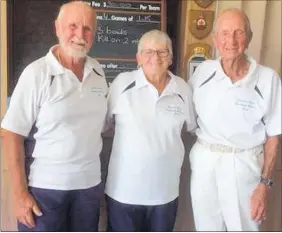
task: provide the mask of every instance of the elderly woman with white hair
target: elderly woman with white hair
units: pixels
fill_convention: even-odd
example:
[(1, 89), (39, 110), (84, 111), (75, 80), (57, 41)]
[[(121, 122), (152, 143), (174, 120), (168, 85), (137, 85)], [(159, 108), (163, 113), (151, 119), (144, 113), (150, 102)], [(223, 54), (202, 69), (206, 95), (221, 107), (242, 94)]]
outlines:
[(281, 135), (281, 80), (275, 71), (259, 64), (245, 52), (252, 38), (252, 33), (249, 20), (246, 14), (238, 9), (227, 9), (219, 15), (215, 25), (214, 44), (220, 55), (220, 59), (205, 61), (198, 67), (189, 82), (193, 88), (193, 98), (197, 115), (198, 127), (196, 131), (198, 138), (190, 153), (190, 158), (192, 174), (191, 179), (191, 190), (193, 213), (195, 220), (196, 231), (257, 231), (261, 222), (266, 218), (266, 205), (268, 193), (273, 183), (272, 178), (273, 171), (279, 145), (279, 135)]
[(179, 181), (184, 154), (184, 147), (181, 137), (181, 132), (184, 125), (187, 130), (195, 129), (194, 113), (191, 101), (191, 92), (189, 86), (184, 80), (170, 72), (168, 68), (172, 63), (172, 47), (170, 38), (163, 31), (153, 30), (144, 34), (140, 40), (138, 46), (137, 60), (139, 69), (134, 71), (119, 74), (110, 87), (108, 99), (108, 124), (114, 126), (115, 132), (112, 150), (109, 165), (105, 191), (106, 195), (108, 215), (108, 230), (113, 231), (172, 231), (175, 223), (179, 191)]

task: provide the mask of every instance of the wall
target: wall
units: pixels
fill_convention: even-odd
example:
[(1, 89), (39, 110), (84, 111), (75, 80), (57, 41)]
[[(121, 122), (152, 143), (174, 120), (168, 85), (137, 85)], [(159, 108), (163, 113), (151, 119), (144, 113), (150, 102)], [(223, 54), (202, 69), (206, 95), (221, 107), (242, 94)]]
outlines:
[(261, 51), (260, 59), (261, 63), (267, 66), (269, 66), (275, 69), (280, 75), (281, 77), (281, 33), (282, 35), (281, 28), (281, 11), (282, 5), (281, 1), (268, 1), (265, 18), (264, 29), (263, 43)]

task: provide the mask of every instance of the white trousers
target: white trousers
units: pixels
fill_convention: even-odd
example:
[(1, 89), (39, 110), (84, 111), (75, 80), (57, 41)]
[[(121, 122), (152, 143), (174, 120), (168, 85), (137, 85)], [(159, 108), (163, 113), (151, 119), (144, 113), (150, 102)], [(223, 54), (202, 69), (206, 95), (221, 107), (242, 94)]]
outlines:
[(207, 148), (196, 142), (190, 153), (190, 160), (192, 173), (191, 176), (191, 196), (193, 212), (196, 230), (201, 231), (259, 231), (259, 224), (251, 219), (251, 197), (255, 188), (259, 183), (264, 161), (263, 146), (237, 153), (232, 153), (212, 152)]

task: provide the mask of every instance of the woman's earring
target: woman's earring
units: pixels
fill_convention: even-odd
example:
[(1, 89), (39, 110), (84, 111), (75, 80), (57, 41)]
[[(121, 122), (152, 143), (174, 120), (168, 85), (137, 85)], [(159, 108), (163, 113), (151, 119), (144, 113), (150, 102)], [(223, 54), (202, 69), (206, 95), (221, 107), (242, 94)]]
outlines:
[(137, 69), (141, 68), (141, 65), (138, 64), (137, 67)]

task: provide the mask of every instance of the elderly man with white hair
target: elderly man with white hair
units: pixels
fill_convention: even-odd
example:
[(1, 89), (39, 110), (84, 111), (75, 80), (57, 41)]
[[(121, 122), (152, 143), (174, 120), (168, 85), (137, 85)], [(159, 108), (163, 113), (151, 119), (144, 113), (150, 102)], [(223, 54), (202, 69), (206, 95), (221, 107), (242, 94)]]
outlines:
[[(20, 77), (12, 96), (9, 108), (2, 122), (2, 128), (5, 129), (4, 142), (6, 149), (5, 155), (8, 157), (9, 167), (12, 177), (13, 197), (19, 231), (98, 231), (100, 200), (103, 196), (103, 187), (101, 183), (100, 160), (99, 155), (102, 148), (101, 132), (103, 128), (107, 109), (106, 95), (107, 91), (107, 85), (102, 68), (96, 60), (86, 56), (93, 42), (96, 28), (96, 14), (90, 6), (83, 2), (71, 2), (62, 6), (55, 24), (59, 44), (52, 47), (46, 56), (37, 60), (26, 67)], [(23, 144), (27, 145), (26, 151)], [(25, 168), (28, 174), (25, 174)]]
[(167, 34), (158, 30), (153, 30), (144, 34), (141, 38), (138, 45), (137, 60), (139, 69), (135, 71), (122, 73), (115, 79), (110, 88), (108, 99), (108, 109), (107, 122), (114, 127), (115, 133), (109, 165), (105, 191), (107, 195), (108, 225), (108, 230), (113, 231), (172, 231), (175, 221), (179, 192), (179, 181), (184, 154), (184, 146), (181, 139), (181, 133), (184, 123), (189, 131), (196, 128), (190, 88), (184, 80), (170, 72), (168, 68), (172, 63), (172, 48), (171, 41)]
[(252, 37), (252, 33), (249, 20), (246, 14), (238, 9), (228, 9), (220, 14), (215, 24), (214, 43), (221, 58), (214, 60), (209, 60), (202, 63), (196, 70), (189, 82), (193, 90), (193, 98), (197, 115), (198, 126), (196, 133), (198, 138), (190, 153), (190, 158), (192, 174), (191, 179), (191, 190), (192, 204), (196, 230), (201, 231), (258, 231), (260, 223), (266, 218), (266, 204), (268, 194), (273, 183), (272, 176), (279, 145), (279, 137), (281, 133), (281, 79), (275, 71), (259, 64), (251, 57), (245, 54)]

